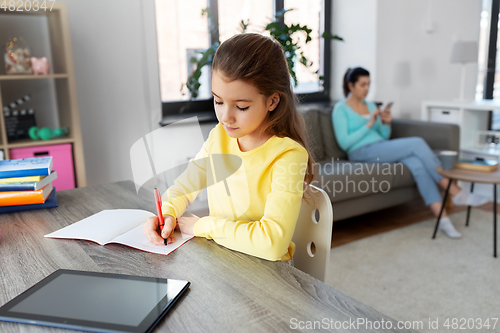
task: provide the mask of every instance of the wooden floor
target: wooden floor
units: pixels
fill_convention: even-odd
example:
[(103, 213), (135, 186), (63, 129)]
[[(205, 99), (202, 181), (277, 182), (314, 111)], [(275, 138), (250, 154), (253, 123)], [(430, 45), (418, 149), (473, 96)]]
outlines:
[[(340, 221), (334, 223), (332, 235), (332, 248), (338, 246), (366, 237), (430, 219), (435, 218), (429, 208), (425, 206), (424, 201), (420, 198), (413, 201), (393, 207), (356, 217)], [(467, 206), (447, 206), (448, 214), (466, 210)], [(488, 203), (473, 209), (481, 209), (493, 212), (493, 203)], [(498, 209), (500, 213), (500, 206), (497, 205)]]

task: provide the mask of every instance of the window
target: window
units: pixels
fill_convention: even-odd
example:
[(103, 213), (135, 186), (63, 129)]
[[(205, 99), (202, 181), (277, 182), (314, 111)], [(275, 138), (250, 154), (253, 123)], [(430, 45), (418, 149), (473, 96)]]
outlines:
[(483, 99), (484, 91), (484, 85), (486, 77), (487, 67), (488, 41), (490, 26), (491, 0), (483, 0), (483, 4), (481, 13), (480, 26), (479, 48), (478, 61), (478, 75), (476, 89), (475, 100), (479, 101)]
[[(167, 102), (188, 100), (187, 89), (181, 89), (181, 85), (185, 82), (188, 76), (193, 69), (189, 61), (196, 51), (205, 49), (209, 47), (210, 43), (207, 17), (201, 15), (202, 11), (207, 5), (207, 0), (191, 0), (187, 1), (171, 0), (156, 0), (156, 19), (158, 42), (159, 63), (161, 96), (162, 102)], [(205, 98), (209, 98), (210, 89), (206, 92), (202, 89), (199, 95)]]
[[(478, 80), (475, 99), (478, 101), (484, 99), (500, 100), (500, 72), (497, 67), (499, 52), (496, 52), (500, 46), (500, 42), (498, 38), (499, 24), (500, 0), (483, 0), (483, 8), (481, 13), (478, 67)], [(489, 130), (500, 130), (500, 111), (490, 111)]]
[[(330, 32), (331, 0), (312, 0), (307, 2), (296, 0), (161, 0), (155, 0), (161, 98), (163, 106), (163, 118), (177, 119), (187, 116), (205, 114), (200, 120), (215, 120), (212, 104), (210, 66), (203, 67), (200, 82), (199, 96), (188, 103), (189, 93), (185, 85), (188, 77), (196, 66), (189, 60), (194, 56), (200, 57), (198, 52), (206, 49), (216, 40), (217, 32), (221, 42), (242, 31), (240, 21), (249, 22), (247, 32), (255, 32), (270, 36), (264, 27), (274, 19), (275, 13), (283, 9), (295, 9), (285, 14), (285, 22), (306, 25), (313, 30), (312, 36), (313, 40), (304, 46), (305, 37), (298, 39), (304, 51), (305, 56), (314, 63), (312, 67), (307, 68), (300, 64), (298, 58), (295, 68), (299, 84), (293, 89), (303, 101), (329, 100), (330, 40), (319, 38), (323, 31)], [(313, 74), (316, 71), (325, 78), (321, 83), (317, 75)], [(206, 13), (205, 8), (210, 12), (210, 20)]]
[[(494, 2), (498, 2), (498, 0), (483, 0), (480, 23), (479, 51), (478, 58), (478, 74), (475, 98), (478, 101), (484, 99), (496, 99), (500, 98), (500, 89), (494, 90), (495, 86), (498, 86), (498, 81), (500, 84), (500, 76), (497, 74), (491, 75), (488, 79), (488, 71), (493, 73), (497, 72), (496, 67), (496, 59), (497, 55), (498, 41), (496, 37), (498, 33), (498, 6), (493, 7)], [(492, 11), (497, 11), (496, 16), (496, 23), (491, 21), (495, 18)], [(496, 27), (496, 31), (492, 30), (492, 23)]]
[[(297, 60), (294, 67), (296, 71), (298, 81), (298, 85), (294, 87), (294, 92), (297, 94), (323, 91), (317, 75), (312, 73), (320, 69), (320, 63), (323, 59), (320, 55), (320, 40), (319, 35), (321, 20), (321, 1), (285, 0), (283, 7), (287, 9), (291, 8), (295, 9), (285, 14), (285, 23), (290, 24), (295, 24), (306, 25), (312, 29), (312, 41), (307, 44), (304, 43), (304, 38), (300, 39), (298, 44), (304, 49), (304, 54), (309, 60), (313, 61), (313, 65), (308, 68), (301, 66)], [(321, 70), (321, 75), (323, 74)]]

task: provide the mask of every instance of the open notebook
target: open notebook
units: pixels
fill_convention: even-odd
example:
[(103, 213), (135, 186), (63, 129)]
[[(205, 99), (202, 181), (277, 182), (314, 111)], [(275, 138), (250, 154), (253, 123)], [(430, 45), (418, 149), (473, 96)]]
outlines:
[[(104, 210), (89, 217), (46, 235), (43, 237), (50, 238), (77, 239), (93, 241), (101, 245), (113, 243), (117, 243), (148, 252), (167, 255), (195, 236), (184, 234), (177, 230), (174, 231), (175, 242), (167, 245), (156, 245), (150, 242), (143, 233), (142, 224), (150, 217), (156, 215), (151, 212), (143, 210), (127, 209), (115, 209), (113, 210)], [(192, 216), (196, 216), (189, 213)]]

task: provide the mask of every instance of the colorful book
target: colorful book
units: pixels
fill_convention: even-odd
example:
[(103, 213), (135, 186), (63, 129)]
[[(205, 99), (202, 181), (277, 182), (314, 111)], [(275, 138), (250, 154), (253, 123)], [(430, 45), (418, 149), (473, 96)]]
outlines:
[(26, 177), (22, 177), (4, 178), (0, 178), (0, 184), (7, 183), (18, 183), (33, 182), (37, 182), (41, 180), (47, 176), (28, 176)]
[[(36, 191), (41, 189), (50, 183), (52, 183), (57, 177), (57, 172), (53, 170), (49, 176), (43, 176), (41, 180), (34, 182), (28, 182), (6, 183), (0, 183), (0, 192), (5, 191)], [(39, 175), (35, 177), (40, 177)], [(14, 178), (9, 178), (12, 179)]]
[(473, 160), (459, 159), (455, 164), (455, 168), (469, 170), (474, 171), (491, 172), (496, 170), (498, 166), (498, 161), (496, 160)]
[(12, 206), (8, 206), (0, 207), (0, 214), (3, 213), (8, 213), (21, 211), (34, 210), (38, 209), (47, 208), (57, 207), (57, 199), (56, 190), (54, 187), (53, 189), (49, 195), (44, 203), (38, 204), (18, 205)]
[(27, 176), (42, 176), (49, 175), (52, 170), (52, 156), (46, 156), (44, 157), (6, 160), (0, 161), (0, 178), (26, 177)]
[(8, 191), (0, 192), (0, 206), (26, 205), (29, 204), (37, 204), (44, 203), (49, 195), (53, 188), (51, 183), (39, 190), (35, 191)]

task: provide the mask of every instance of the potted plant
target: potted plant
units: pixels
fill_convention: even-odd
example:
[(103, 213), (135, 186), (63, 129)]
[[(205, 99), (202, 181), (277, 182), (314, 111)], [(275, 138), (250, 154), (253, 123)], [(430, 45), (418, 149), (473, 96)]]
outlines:
[[(289, 25), (280, 23), (279, 19), (283, 18), (286, 13), (295, 9), (284, 9), (275, 14), (275, 20), (265, 26), (264, 31), (269, 31), (270, 35), (278, 41), (282, 45), (287, 61), (290, 73), (295, 85), (298, 83), (294, 66), (296, 58), (299, 57), (299, 62), (306, 67), (310, 67), (314, 64), (307, 59), (301, 47), (293, 38), (300, 33), (305, 33), (306, 38), (305, 41), (306, 44), (312, 40), (311, 36), (312, 30), (307, 25), (293, 24)], [(190, 96), (190, 103), (193, 98), (197, 98), (200, 86), (200, 79), (202, 72), (202, 68), (207, 65), (211, 65), (214, 56), (220, 44), (219, 37), (216, 33), (217, 41), (213, 43), (210, 47), (203, 51), (199, 51), (200, 57), (191, 57), (190, 62), (195, 64), (195, 70), (189, 76), (185, 85), (189, 92)], [(328, 39), (338, 40), (342, 41), (343, 39), (337, 35), (333, 35), (328, 32), (324, 32), (321, 37)], [(244, 22), (243, 19), (240, 23), (242, 33), (246, 32), (250, 21)], [(208, 9), (204, 9), (201, 15), (207, 15), (210, 23), (211, 21), (211, 16)], [(187, 106), (187, 105), (181, 109), (181, 114)], [(323, 76), (319, 76), (319, 80), (323, 80)], [(214, 31), (212, 23), (211, 25), (211, 31)], [(184, 85), (181, 88), (183, 91)], [(315, 73), (318, 74), (317, 70)]]

